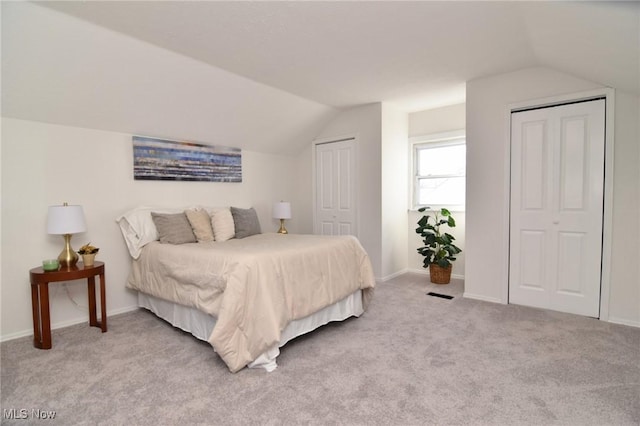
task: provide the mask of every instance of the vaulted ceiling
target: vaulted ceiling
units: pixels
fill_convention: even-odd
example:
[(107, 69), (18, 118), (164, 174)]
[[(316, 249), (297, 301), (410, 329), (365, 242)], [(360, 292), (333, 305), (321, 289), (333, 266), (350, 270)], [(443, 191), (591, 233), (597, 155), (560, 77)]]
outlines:
[[(225, 117), (217, 126), (234, 126), (237, 146), (254, 147), (246, 138), (260, 136), (270, 141), (263, 151), (283, 152), (295, 145), (291, 140), (311, 137), (338, 109), (373, 102), (387, 101), (409, 112), (465, 101), (465, 81), (539, 65), (549, 67), (590, 81), (640, 94), (640, 3), (632, 2), (263, 2), (84, 1), (80, 2), (43, 2), (35, 6), (3, 3), (3, 93), (3, 113), (23, 119), (29, 109), (36, 119), (80, 125), (65, 115), (75, 114), (87, 123), (83, 126), (124, 131), (154, 132), (152, 118), (123, 104), (129, 90), (139, 108), (151, 109), (156, 116), (181, 116), (182, 124), (174, 128), (164, 122), (159, 131), (163, 136), (226, 137), (232, 134), (225, 131), (218, 135), (206, 122), (206, 117)], [(140, 54), (124, 43), (152, 46), (154, 60), (146, 56), (147, 67), (135, 63)], [(190, 106), (186, 112), (157, 106), (163, 100)], [(119, 105), (129, 114), (139, 115), (138, 128), (115, 110)], [(162, 97), (155, 97), (151, 88), (140, 92), (134, 87), (152, 82)], [(58, 103), (58, 111), (37, 104), (44, 102)], [(173, 55), (174, 70), (160, 56)], [(177, 81), (174, 74), (162, 79), (155, 74), (184, 73)], [(167, 89), (168, 83), (180, 85), (182, 91)], [(83, 112), (76, 111), (70, 104), (82, 104)], [(252, 128), (250, 134), (241, 132), (243, 126)], [(52, 85), (64, 93), (52, 93)], [(85, 94), (71, 93), (74, 87)], [(87, 107), (100, 117), (87, 113)]]

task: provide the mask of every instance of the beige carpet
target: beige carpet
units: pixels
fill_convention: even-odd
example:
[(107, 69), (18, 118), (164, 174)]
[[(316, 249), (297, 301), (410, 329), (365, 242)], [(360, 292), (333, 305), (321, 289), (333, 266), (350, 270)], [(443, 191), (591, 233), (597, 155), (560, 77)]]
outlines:
[[(30, 337), (1, 344), (1, 395), (3, 424), (103, 424), (107, 425), (238, 424), (426, 424), (637, 425), (640, 420), (640, 329), (610, 324), (593, 319), (511, 305), (499, 305), (460, 298), (461, 283), (440, 286), (428, 285), (424, 276), (409, 274), (378, 286), (373, 304), (363, 317), (327, 326), (287, 344), (279, 358), (279, 368), (273, 373), (246, 369), (231, 375), (209, 345), (175, 329), (144, 310), (110, 318), (108, 334), (82, 324), (53, 332), (53, 350), (44, 351), (33, 348)], [(55, 411), (54, 421), (36, 420), (34, 410)], [(456, 295), (452, 301), (424, 295), (429, 290)], [(14, 419), (26, 413), (27, 420)]]

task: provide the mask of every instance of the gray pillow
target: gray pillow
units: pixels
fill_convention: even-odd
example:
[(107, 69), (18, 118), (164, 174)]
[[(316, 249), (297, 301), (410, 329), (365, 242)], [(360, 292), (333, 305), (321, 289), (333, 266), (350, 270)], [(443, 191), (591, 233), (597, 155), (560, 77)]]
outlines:
[(161, 243), (175, 244), (194, 243), (197, 241), (187, 217), (185, 213), (170, 214), (166, 214), (151, 212), (152, 219), (155, 225)]
[(231, 207), (230, 210), (233, 217), (235, 228), (235, 238), (241, 239), (253, 235), (261, 233), (261, 229), (257, 215), (254, 208), (246, 209)]

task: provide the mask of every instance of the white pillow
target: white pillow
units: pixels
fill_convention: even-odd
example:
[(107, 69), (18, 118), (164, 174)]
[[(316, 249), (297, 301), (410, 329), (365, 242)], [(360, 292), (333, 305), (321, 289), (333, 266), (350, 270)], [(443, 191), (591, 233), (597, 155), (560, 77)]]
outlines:
[(142, 247), (149, 243), (158, 239), (158, 234), (154, 223), (151, 216), (152, 211), (159, 213), (179, 213), (184, 211), (184, 209), (151, 208), (149, 207), (139, 207), (125, 213), (115, 220), (119, 225), (129, 251), (132, 257), (136, 260), (140, 255)]
[(199, 209), (189, 209), (184, 211), (196, 237), (198, 242), (207, 242), (214, 241), (213, 231), (210, 216), (207, 210), (197, 208)]
[(223, 209), (215, 209), (210, 211), (212, 227), (215, 241), (218, 242), (227, 241), (235, 236), (235, 227), (233, 217), (229, 208)]

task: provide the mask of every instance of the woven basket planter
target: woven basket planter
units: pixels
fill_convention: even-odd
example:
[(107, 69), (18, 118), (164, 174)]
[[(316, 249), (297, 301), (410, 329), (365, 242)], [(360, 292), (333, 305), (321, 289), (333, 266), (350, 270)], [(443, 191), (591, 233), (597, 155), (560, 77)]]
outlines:
[(443, 268), (436, 264), (433, 263), (429, 265), (430, 273), (430, 279), (431, 283), (438, 284), (449, 284), (451, 276), (452, 268), (453, 264), (446, 268)]
[(95, 253), (93, 254), (85, 254), (81, 255), (83, 259), (83, 262), (84, 266), (93, 266), (96, 255)]

